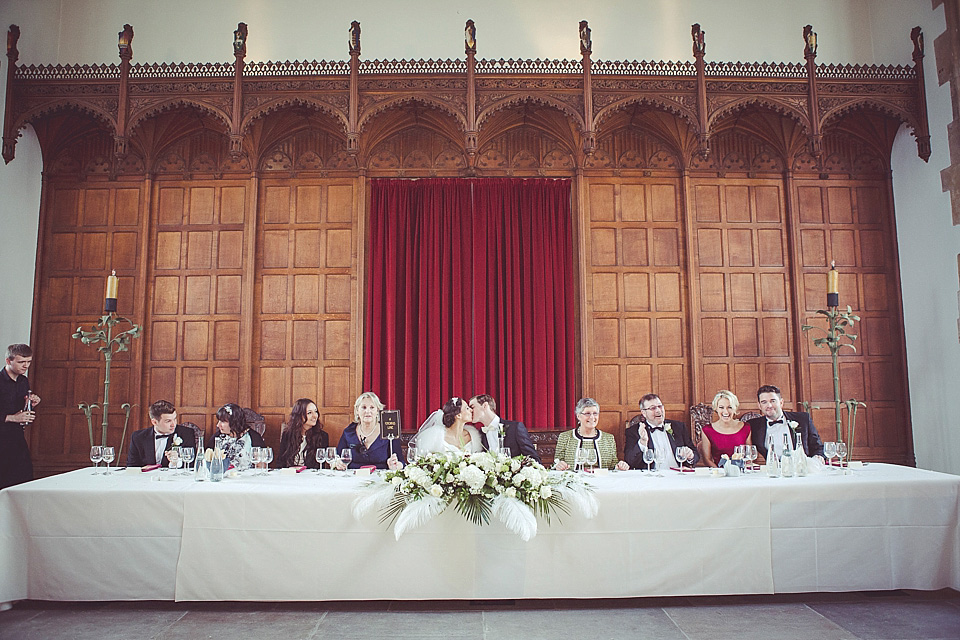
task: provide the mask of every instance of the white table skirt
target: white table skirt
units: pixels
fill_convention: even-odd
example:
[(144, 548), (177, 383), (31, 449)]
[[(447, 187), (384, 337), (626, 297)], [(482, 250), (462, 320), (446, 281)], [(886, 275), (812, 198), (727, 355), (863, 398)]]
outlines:
[(867, 590), (960, 588), (960, 477), (883, 464), (872, 464), (850, 476), (822, 475), (797, 479), (770, 479), (758, 474), (733, 479), (674, 473), (659, 479), (636, 471), (592, 478), (601, 509), (594, 520), (568, 515), (550, 525), (540, 522), (538, 535), (526, 544), (495, 521), (481, 528), (468, 523), (452, 510), (397, 540), (375, 513), (355, 521), (350, 508), (362, 479), (304, 474), (227, 479), (220, 483), (195, 483), (189, 478), (154, 481), (157, 472), (93, 477), (87, 468), (0, 491), (0, 602), (27, 598), (47, 600), (283, 600), (573, 598)]

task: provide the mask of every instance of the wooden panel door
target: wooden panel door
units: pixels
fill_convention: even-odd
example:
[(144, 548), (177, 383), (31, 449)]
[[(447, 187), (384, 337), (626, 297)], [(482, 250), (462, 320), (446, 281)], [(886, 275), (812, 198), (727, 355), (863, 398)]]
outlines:
[(344, 427), (353, 420), (354, 382), (361, 361), (357, 304), (357, 274), (359, 270), (359, 182), (355, 180), (300, 180), (265, 180), (260, 187), (259, 244), (255, 300), (254, 355), (256, 366), (253, 380), (255, 405), (268, 419), (268, 425), (278, 425), (271, 439), (279, 443), (279, 426), (285, 420), (295, 399), (306, 397), (315, 401), (334, 445)]
[(623, 420), (639, 412), (638, 399), (647, 392), (659, 393), (671, 418), (683, 418), (688, 407), (688, 342), (684, 223), (682, 217), (680, 180), (667, 178), (594, 178), (583, 182), (585, 209), (581, 215), (583, 298), (582, 317), (584, 395), (593, 396), (601, 405), (601, 429), (615, 433), (622, 446)]
[(698, 312), (695, 330), (698, 334), (700, 359), (695, 365), (700, 371), (695, 402), (709, 403), (719, 389), (727, 389), (736, 393), (744, 408), (756, 408), (756, 388), (765, 383), (781, 387), (785, 399), (796, 400), (793, 337), (794, 325), (789, 283), (788, 257), (790, 253), (782, 183), (775, 181), (712, 178), (691, 180), (690, 188), (694, 235), (694, 296)]
[[(842, 397), (863, 400), (868, 406), (859, 413), (856, 442), (858, 458), (887, 460), (912, 464), (905, 366), (903, 356), (900, 297), (893, 214), (886, 183), (879, 180), (797, 180), (795, 184), (799, 223), (799, 269), (801, 280), (803, 323), (825, 327), (825, 319), (814, 312), (826, 307), (826, 274), (830, 261), (835, 261), (839, 271), (840, 303), (844, 309), (848, 304), (862, 321), (850, 331), (858, 336), (856, 351), (842, 349), (840, 359)], [(805, 393), (820, 409), (815, 412), (816, 424), (826, 440), (836, 438), (831, 361), (828, 350), (815, 347), (811, 341), (824, 334), (813, 331), (803, 343), (802, 363), (808, 372), (809, 388)]]
[(245, 403), (246, 392), (241, 385), (242, 369), (251, 366), (251, 358), (242, 350), (242, 337), (248, 317), (242, 306), (242, 292), (245, 279), (252, 277), (251, 266), (246, 258), (248, 189), (246, 182), (214, 181), (160, 182), (154, 188), (150, 273), (152, 287), (149, 295), (144, 339), (145, 367), (143, 399), (146, 405), (160, 399), (169, 400), (177, 407), (182, 421), (192, 421), (212, 433), (214, 426), (213, 410), (228, 402)]
[[(143, 284), (138, 275), (141, 263), (140, 247), (144, 220), (140, 182), (98, 182), (82, 183), (52, 180), (47, 183), (40, 235), (40, 259), (33, 339), (35, 366), (31, 372), (31, 385), (43, 400), (41, 415), (28, 437), (36, 467), (59, 471), (89, 463), (89, 432), (85, 418), (77, 409), (79, 403), (102, 403), (104, 361), (96, 345), (85, 345), (71, 337), (79, 325), (91, 329), (103, 312), (106, 277), (115, 268), (119, 277), (118, 313), (135, 321), (142, 309)], [(132, 351), (117, 353), (112, 362), (108, 443), (118, 446), (123, 426), (122, 403), (138, 403), (139, 358), (135, 343)], [(102, 413), (95, 411), (93, 417), (94, 440), (100, 444)]]

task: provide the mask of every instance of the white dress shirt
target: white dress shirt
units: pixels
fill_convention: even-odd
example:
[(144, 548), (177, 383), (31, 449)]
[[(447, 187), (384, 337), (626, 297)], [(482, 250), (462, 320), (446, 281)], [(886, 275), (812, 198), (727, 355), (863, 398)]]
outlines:
[(486, 437), (489, 451), (498, 451), (501, 446), (500, 433), (500, 428), (501, 422), (499, 417), (496, 415), (489, 425), (483, 426), (482, 430)]
[(784, 446), (784, 436), (788, 436), (788, 441), (792, 450), (793, 444), (792, 438), (789, 438), (790, 435), (786, 417), (782, 414), (776, 419), (781, 421), (775, 424), (771, 424), (771, 421), (764, 416), (767, 421), (766, 441), (762, 444), (766, 445), (772, 435), (774, 439), (775, 450), (778, 457), (782, 457)]
[[(664, 429), (657, 429), (651, 424), (651, 428), (648, 432), (651, 439), (658, 458), (662, 456), (666, 459), (667, 464), (671, 466), (678, 466), (674, 450), (671, 445), (669, 437), (665, 430), (669, 425), (669, 421), (665, 421), (662, 425)], [(646, 447), (641, 444), (641, 450), (646, 450)], [(639, 428), (645, 428), (644, 424)]]
[(164, 437), (157, 438), (156, 436), (161, 435), (155, 431), (155, 461), (158, 465), (162, 462), (167, 443), (169, 439), (173, 434), (169, 434)]

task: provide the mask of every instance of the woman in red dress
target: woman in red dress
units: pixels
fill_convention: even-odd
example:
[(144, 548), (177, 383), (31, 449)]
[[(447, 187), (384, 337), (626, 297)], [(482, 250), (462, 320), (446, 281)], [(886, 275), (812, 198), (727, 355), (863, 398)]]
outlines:
[(737, 445), (752, 444), (750, 426), (734, 417), (739, 406), (738, 397), (729, 390), (720, 390), (712, 401), (713, 410), (718, 414), (718, 420), (707, 426), (703, 427), (703, 437), (700, 444), (702, 460), (710, 467), (718, 467), (722, 455), (732, 456)]

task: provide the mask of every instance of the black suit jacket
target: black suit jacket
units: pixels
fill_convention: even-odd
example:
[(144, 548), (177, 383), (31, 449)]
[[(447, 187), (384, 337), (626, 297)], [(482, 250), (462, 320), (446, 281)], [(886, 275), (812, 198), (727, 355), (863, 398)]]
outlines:
[[(155, 432), (153, 426), (134, 432), (131, 438), (130, 447), (125, 465), (133, 467), (139, 467), (156, 464), (155, 443)], [(177, 425), (174, 432), (167, 440), (165, 451), (172, 449), (174, 435), (178, 435), (182, 440), (181, 447), (196, 447), (195, 431), (191, 428), (181, 425)], [(160, 462), (163, 467), (167, 467), (169, 463), (165, 455)]]
[[(501, 420), (504, 434), (502, 447), (509, 448), (512, 456), (515, 457), (521, 455), (528, 456), (540, 463), (541, 459), (531, 440), (527, 429), (523, 423), (519, 421)], [(481, 439), (484, 450), (489, 450), (489, 445), (486, 434), (480, 429)]]
[[(644, 427), (647, 431), (647, 447), (655, 450), (648, 426), (644, 421), (626, 428), (625, 435), (624, 460), (634, 469), (645, 468), (642, 451), (639, 445), (640, 437), (639, 429)], [(693, 443), (689, 430), (684, 423), (666, 419), (663, 424), (665, 429), (669, 425), (673, 431), (666, 433), (670, 441), (672, 452), (675, 456), (675, 451), (678, 446), (685, 446), (691, 449), (695, 455), (691, 464), (696, 465), (699, 460), (699, 453), (697, 448)]]
[[(805, 412), (795, 412), (785, 411), (784, 416), (787, 421), (794, 421), (799, 424), (796, 432), (788, 428), (791, 433), (799, 432), (802, 437), (803, 445), (807, 456), (823, 455), (823, 444), (809, 414)], [(759, 453), (766, 459), (767, 455), (766, 437), (767, 431), (767, 420), (766, 415), (746, 421), (751, 427), (752, 442), (756, 445)], [(791, 435), (792, 441), (790, 446), (795, 446), (795, 435)]]

